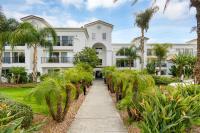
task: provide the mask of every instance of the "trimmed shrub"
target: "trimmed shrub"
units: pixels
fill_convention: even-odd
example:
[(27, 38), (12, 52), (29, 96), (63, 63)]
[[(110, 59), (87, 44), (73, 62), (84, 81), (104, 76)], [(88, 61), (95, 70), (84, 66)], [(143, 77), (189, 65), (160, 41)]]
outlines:
[(154, 78), (156, 86), (157, 85), (167, 85), (173, 82), (177, 82), (180, 80), (177, 78), (169, 77), (159, 76), (153, 75), (152, 77)]
[(19, 83), (26, 83), (28, 80), (27, 74), (24, 67), (11, 67), (9, 70), (9, 72), (11, 76), (11, 80), (13, 80), (13, 82), (18, 84)]
[(11, 120), (8, 120), (5, 122), (2, 123), (7, 123), (11, 121), (22, 117), (24, 118), (21, 124), (21, 127), (27, 128), (28, 127), (31, 125), (33, 118), (33, 113), (31, 107), (28, 106), (24, 104), (9, 100), (10, 99), (5, 98), (0, 96), (0, 100), (1, 106), (2, 104), (5, 108), (6, 106), (6, 110), (2, 111), (0, 115), (1, 118), (0, 119), (3, 119), (5, 115), (6, 112), (12, 116), (14, 116), (9, 119)]

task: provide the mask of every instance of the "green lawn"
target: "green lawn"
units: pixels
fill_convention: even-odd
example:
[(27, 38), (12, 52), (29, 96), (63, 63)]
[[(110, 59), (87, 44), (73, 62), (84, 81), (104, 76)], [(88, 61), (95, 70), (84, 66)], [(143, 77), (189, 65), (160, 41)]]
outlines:
[(0, 95), (5, 96), (3, 97), (7, 97), (15, 101), (23, 103), (32, 107), (32, 108), (35, 113), (39, 113), (48, 114), (48, 111), (45, 104), (40, 105), (37, 103), (36, 102), (34, 98), (30, 98), (29, 100), (27, 99), (29, 96), (29, 94), (33, 88), (14, 88), (8, 87), (4, 88), (0, 87)]

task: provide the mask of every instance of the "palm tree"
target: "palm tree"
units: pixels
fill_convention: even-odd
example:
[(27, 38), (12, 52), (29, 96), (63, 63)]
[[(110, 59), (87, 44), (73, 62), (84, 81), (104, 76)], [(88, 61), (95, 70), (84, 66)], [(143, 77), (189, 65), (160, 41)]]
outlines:
[(176, 66), (178, 69), (178, 73), (179, 71), (178, 75), (181, 79), (182, 74), (184, 76), (185, 67), (188, 65), (188, 55), (182, 54), (178, 54), (180, 55), (176, 55), (174, 59), (172, 61)]
[(150, 8), (149, 8), (144, 11), (137, 14), (136, 15), (135, 25), (141, 29), (141, 37), (140, 42), (141, 58), (141, 68), (143, 71), (144, 67), (144, 38), (145, 40), (144, 36), (144, 32), (146, 31), (146, 33), (149, 28), (149, 23), (154, 14), (158, 11), (158, 7), (152, 7)]
[(122, 48), (117, 51), (117, 54), (121, 55), (125, 55), (126, 56), (128, 60), (129, 67), (131, 70), (131, 65), (132, 61), (133, 61), (138, 58), (140, 58), (139, 54), (138, 56), (137, 54), (137, 50), (135, 48), (129, 47), (127, 48)]
[[(31, 24), (27, 22), (23, 22), (25, 23), (21, 23), (16, 30), (12, 33), (11, 38), (11, 43), (14, 44), (24, 44), (26, 43), (28, 47), (32, 47), (34, 51), (33, 54), (33, 68), (32, 73), (33, 81), (36, 82), (37, 80), (37, 48), (38, 46), (47, 47), (49, 48), (51, 54), (51, 52), (54, 44), (55, 46), (56, 42), (56, 37), (57, 37), (56, 33), (54, 29), (50, 27), (43, 28), (41, 29), (37, 29)], [(50, 37), (53, 38), (49, 40), (46, 38)]]
[[(36, 87), (30, 94), (30, 96), (36, 97), (35, 98), (38, 103), (42, 103), (42, 101), (45, 101), (49, 110), (49, 112), (53, 119), (54, 120), (58, 122), (62, 122), (64, 119), (69, 109), (72, 98), (73, 98), (72, 93), (75, 88), (73, 84), (72, 84), (64, 78), (64, 75), (60, 74), (56, 74), (49, 77), (47, 78), (37, 86)], [(63, 95), (64, 94), (66, 95)]]
[[(16, 29), (19, 24), (16, 20), (12, 18), (8, 19), (6, 17), (3, 13), (0, 7), (0, 82), (1, 84), (2, 68), (3, 58), (3, 54), (5, 49), (5, 45), (9, 43), (9, 39), (11, 32), (12, 32)], [(11, 43), (10, 45), (13, 47), (14, 47), (14, 44)]]
[(155, 54), (157, 57), (157, 61), (159, 68), (159, 76), (161, 73), (162, 61), (166, 58), (168, 50), (168, 49), (170, 46), (170, 44), (154, 44), (153, 47), (154, 52), (155, 50)]

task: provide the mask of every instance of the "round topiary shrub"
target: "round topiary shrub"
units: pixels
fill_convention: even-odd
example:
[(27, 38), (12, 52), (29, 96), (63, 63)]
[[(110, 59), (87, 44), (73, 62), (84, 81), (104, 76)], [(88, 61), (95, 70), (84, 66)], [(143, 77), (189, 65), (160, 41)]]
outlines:
[[(32, 122), (33, 118), (33, 112), (31, 108), (31, 107), (28, 106), (24, 104), (16, 102), (0, 96), (0, 101), (1, 105), (2, 103), (6, 105), (7, 107), (7, 112), (9, 112), (11, 116), (15, 116), (13, 117), (8, 121), (5, 122), (9, 122), (18, 118), (24, 117), (22, 118), (24, 118), (21, 124), (22, 129), (23, 128), (26, 128), (30, 126)], [(0, 116), (2, 116), (1, 113)]]

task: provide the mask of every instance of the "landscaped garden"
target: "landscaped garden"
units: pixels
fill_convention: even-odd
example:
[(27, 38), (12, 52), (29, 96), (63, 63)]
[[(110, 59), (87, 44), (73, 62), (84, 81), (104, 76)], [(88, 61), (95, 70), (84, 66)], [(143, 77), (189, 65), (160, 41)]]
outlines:
[[(160, 82), (156, 86), (154, 78), (145, 71), (128, 70), (118, 70), (114, 67), (107, 67), (103, 70), (105, 78), (105, 82), (107, 85), (112, 97), (116, 103), (116, 107), (120, 110), (120, 113), (125, 123), (128, 123), (129, 132), (134, 132), (138, 131), (137, 128), (142, 132), (162, 133), (175, 132), (187, 132), (191, 131), (193, 126), (199, 125), (200, 109), (199, 102), (200, 98), (199, 87), (198, 85), (191, 85), (183, 87), (184, 86), (179, 86), (175, 88), (170, 86), (165, 86), (160, 88)], [(161, 81), (165, 83), (168, 79), (162, 78)]]
[[(1, 119), (0, 124), (0, 129), (3, 133), (9, 130), (18, 130), (20, 129), (15, 127), (24, 127), (27, 129), (24, 131), (34, 130), (39, 127), (38, 124), (42, 126), (44, 123), (40, 122), (46, 118), (50, 119), (50, 115), (54, 121), (61, 122), (65, 121), (65, 117), (66, 117), (68, 113), (72, 113), (74, 118), (75, 112), (69, 112), (71, 106), (78, 105), (80, 108), (80, 103), (76, 102), (83, 102), (79, 100), (82, 99), (83, 101), (83, 96), (86, 95), (89, 86), (91, 86), (93, 78), (93, 68), (86, 64), (80, 63), (74, 68), (68, 69), (61, 72), (53, 73), (43, 76), (42, 81), (38, 84), (27, 84), (20, 85), (14, 84), (5, 86), (5, 84), (0, 87), (0, 115)], [(37, 114), (43, 117), (39, 123), (32, 123), (32, 120), (37, 119)], [(24, 126), (24, 121), (28, 121), (27, 125)], [(70, 110), (77, 111), (77, 109), (72, 109)], [(41, 129), (44, 130), (50, 127), (48, 127)], [(46, 121), (48, 123), (52, 121)]]

